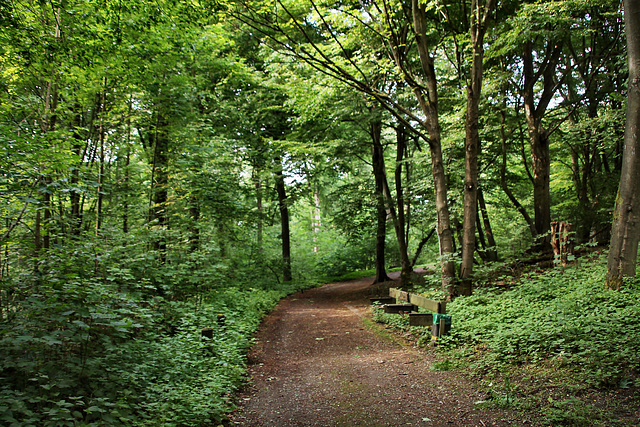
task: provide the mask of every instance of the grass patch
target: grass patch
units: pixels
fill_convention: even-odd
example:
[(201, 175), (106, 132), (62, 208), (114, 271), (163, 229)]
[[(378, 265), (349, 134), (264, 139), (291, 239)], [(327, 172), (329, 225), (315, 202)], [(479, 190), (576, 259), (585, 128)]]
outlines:
[(375, 335), (384, 340), (400, 346), (406, 347), (407, 345), (404, 341), (400, 340), (397, 336), (390, 332), (386, 330), (373, 320), (366, 318), (362, 318), (362, 322), (366, 329), (374, 333)]

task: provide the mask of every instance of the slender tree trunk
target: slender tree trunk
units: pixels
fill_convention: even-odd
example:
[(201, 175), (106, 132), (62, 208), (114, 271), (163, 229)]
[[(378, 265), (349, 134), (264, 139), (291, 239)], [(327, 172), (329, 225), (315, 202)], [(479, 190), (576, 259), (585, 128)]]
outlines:
[(536, 231), (534, 222), (524, 207), (519, 202), (509, 187), (507, 183), (506, 170), (507, 172), (507, 147), (506, 143), (507, 139), (504, 127), (505, 127), (506, 115), (505, 111), (502, 111), (501, 116), (501, 130), (500, 130), (502, 142), (502, 162), (500, 174), (500, 184), (502, 189), (516, 209), (522, 216), (529, 227), (532, 237), (536, 236)]
[(437, 229), (433, 228), (426, 237), (422, 239), (419, 243), (414, 256), (411, 263), (413, 269), (421, 253), (424, 246), (429, 240), (436, 230)]
[[(395, 183), (397, 216), (398, 226), (402, 234), (403, 245), (405, 248), (405, 253), (408, 253), (408, 227), (405, 215), (405, 201), (403, 181), (403, 163), (406, 150), (406, 134), (404, 126), (400, 125), (396, 130), (396, 163), (394, 179)], [(408, 263), (407, 268), (412, 272), (410, 263)]]
[[(99, 141), (99, 148), (98, 171), (97, 177), (98, 179), (97, 194), (96, 217), (95, 233), (98, 234), (102, 226), (104, 192), (103, 187), (104, 187), (105, 159), (105, 132), (104, 125), (105, 103), (106, 93), (103, 91), (101, 99), (100, 112), (100, 118), (99, 133), (98, 137)], [(106, 90), (106, 81), (104, 81), (105, 88)]]
[(406, 242), (404, 238), (404, 229), (400, 223), (389, 187), (387, 179), (384, 158), (384, 151), (381, 142), (381, 136), (382, 122), (379, 120), (374, 120), (371, 125), (373, 169), (376, 180), (380, 181), (382, 185), (382, 195), (386, 208), (391, 216), (394, 226), (397, 241), (401, 259), (401, 280), (403, 285), (410, 285), (411, 277), (412, 270), (408, 256)]
[[(411, 195), (407, 196), (404, 196), (405, 202), (404, 206), (405, 216), (405, 240), (409, 247), (409, 242), (410, 230), (412, 223), (412, 216), (411, 203), (409, 203), (408, 199), (411, 199)], [(404, 183), (405, 187), (409, 187), (412, 182), (412, 164), (408, 161), (411, 157), (408, 146), (409, 145), (405, 144), (405, 154), (404, 158), (406, 163), (404, 168), (405, 172), (405, 179)], [(405, 137), (406, 139), (406, 130), (403, 130)]]
[[(43, 196), (43, 203), (44, 207), (43, 212), (43, 225), (41, 234), (42, 236), (42, 249), (46, 251), (50, 249), (51, 243), (51, 235), (52, 203), (51, 194), (47, 191)], [(45, 181), (47, 185), (51, 183), (51, 178), (47, 177)]]
[(281, 158), (276, 158), (275, 183), (278, 198), (281, 221), (282, 249), (283, 271), (283, 281), (287, 282), (292, 280), (291, 258), (290, 230), (288, 202), (281, 161)]
[(372, 147), (372, 162), (375, 186), (377, 220), (376, 235), (376, 257), (375, 261), (376, 277), (374, 283), (384, 282), (389, 280), (386, 270), (385, 254), (386, 242), (386, 230), (387, 212), (384, 187), (384, 157), (383, 148), (379, 141), (381, 130), (381, 121), (375, 121), (371, 123)]
[(257, 244), (260, 249), (262, 248), (263, 240), (263, 201), (262, 184), (259, 173), (254, 167), (253, 172), (253, 176), (255, 192), (256, 199), (257, 215)]
[(37, 210), (35, 215), (34, 232), (34, 256), (39, 256), (43, 248), (42, 237), (42, 222), (41, 217), (42, 219), (41, 211)]
[(200, 218), (200, 207), (197, 196), (193, 195), (192, 194), (190, 202), (191, 227), (190, 238), (189, 237), (190, 244), (190, 252), (192, 253), (196, 252), (199, 248), (200, 242), (200, 226), (199, 222)]
[(480, 211), (482, 214), (482, 219), (485, 231), (487, 242), (488, 247), (486, 251), (488, 261), (497, 261), (498, 257), (497, 248), (488, 214), (488, 212), (482, 189), (478, 187), (478, 203)]
[[(374, 283), (384, 282), (390, 280), (386, 272), (385, 258), (386, 238), (386, 225), (387, 213), (384, 200), (382, 194), (381, 188), (376, 188), (376, 217), (377, 221), (376, 234), (375, 278)], [(378, 183), (376, 181), (376, 187), (378, 187)]]
[(82, 125), (82, 121), (80, 111), (80, 106), (79, 104), (74, 108), (78, 111), (74, 118), (72, 125), (74, 129), (73, 132), (73, 139), (72, 150), (77, 162), (71, 171), (71, 177), (70, 182), (72, 187), (69, 194), (70, 208), (70, 233), (75, 236), (79, 236), (82, 228), (81, 209), (80, 205), (81, 199), (81, 193), (77, 189), (80, 179), (80, 172), (84, 162), (83, 154), (86, 149), (86, 143), (83, 139), (79, 129)]
[(168, 125), (167, 121), (162, 112), (157, 112), (156, 125), (154, 136), (152, 195), (152, 205), (150, 211), (150, 218), (153, 225), (159, 232), (153, 243), (154, 249), (159, 253), (162, 264), (166, 263), (166, 256), (167, 246), (165, 229), (167, 225), (168, 180), (169, 142)]
[(314, 253), (318, 254), (319, 250), (318, 241), (318, 236), (320, 232), (322, 222), (321, 219), (321, 206), (319, 190), (316, 184), (313, 193), (313, 200), (314, 204), (312, 210), (312, 229), (314, 244)]
[(123, 184), (124, 194), (124, 198), (122, 216), (122, 230), (125, 235), (129, 232), (129, 213), (130, 191), (130, 172), (131, 150), (131, 122), (132, 102), (130, 98), (128, 109), (127, 124), (127, 132), (125, 154), (124, 180)]
[(636, 272), (638, 245), (640, 238), (640, 141), (638, 137), (640, 130), (640, 3), (632, 0), (623, 0), (628, 55), (629, 75), (629, 82), (627, 106), (627, 117), (624, 140), (624, 147), (621, 178), (614, 210), (611, 241), (607, 269), (607, 287), (611, 289), (621, 289), (623, 284), (623, 277), (634, 277)]
[(483, 229), (483, 225), (481, 221), (479, 209), (476, 209), (476, 223), (477, 241), (476, 248), (477, 251), (483, 261), (488, 261), (488, 257), (486, 253), (487, 246), (485, 237)]

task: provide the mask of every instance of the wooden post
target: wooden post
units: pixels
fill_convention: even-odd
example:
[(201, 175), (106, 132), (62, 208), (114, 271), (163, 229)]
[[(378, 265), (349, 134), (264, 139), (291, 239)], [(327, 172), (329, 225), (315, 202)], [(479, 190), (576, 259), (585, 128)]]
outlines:
[(202, 329), (201, 334), (203, 338), (213, 339), (213, 328), (209, 327), (206, 327)]
[(227, 326), (226, 325), (226, 316), (223, 314), (218, 314), (217, 317), (217, 324), (221, 327)]
[(441, 338), (445, 333), (446, 324), (446, 320), (444, 318), (440, 318), (439, 325), (438, 338)]

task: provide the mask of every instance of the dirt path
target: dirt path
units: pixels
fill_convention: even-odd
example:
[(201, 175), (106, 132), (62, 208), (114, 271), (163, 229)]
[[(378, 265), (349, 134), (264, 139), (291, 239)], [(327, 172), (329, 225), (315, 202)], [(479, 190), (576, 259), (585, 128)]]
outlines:
[(249, 355), (251, 383), (239, 398), (241, 406), (231, 419), (231, 425), (280, 427), (289, 426), (465, 426), (514, 425), (497, 414), (474, 408), (474, 402), (483, 399), (483, 394), (472, 390), (466, 381), (446, 372), (435, 372), (428, 369), (433, 359), (432, 350), (419, 350), (396, 339), (385, 338), (383, 326), (373, 326), (368, 319), (369, 307), (367, 289), (373, 280), (366, 279), (327, 285), (297, 294), (284, 300), (265, 320), (257, 336), (257, 341)]

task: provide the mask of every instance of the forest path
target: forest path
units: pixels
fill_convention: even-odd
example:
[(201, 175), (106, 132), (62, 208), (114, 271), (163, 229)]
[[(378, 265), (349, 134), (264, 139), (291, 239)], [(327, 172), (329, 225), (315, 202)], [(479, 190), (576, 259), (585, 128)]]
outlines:
[(474, 408), (474, 403), (487, 396), (472, 389), (468, 381), (448, 372), (436, 372), (429, 369), (433, 359), (433, 349), (417, 349), (397, 335), (371, 322), (368, 297), (372, 278), (329, 284), (293, 295), (282, 301), (270, 315), (265, 318), (249, 356), (251, 382), (238, 398), (241, 406), (233, 415), (229, 425), (282, 427), (287, 426), (468, 426), (513, 425), (496, 412)]

